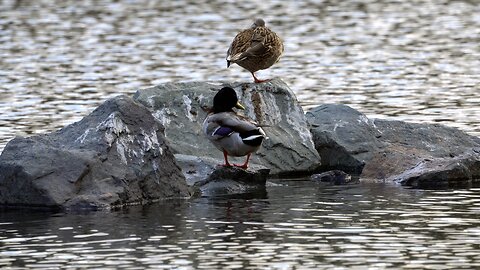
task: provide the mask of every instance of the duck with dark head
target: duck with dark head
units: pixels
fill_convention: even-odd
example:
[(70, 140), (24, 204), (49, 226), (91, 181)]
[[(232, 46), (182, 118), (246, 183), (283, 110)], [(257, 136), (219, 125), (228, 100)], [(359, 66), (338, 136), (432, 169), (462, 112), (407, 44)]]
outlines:
[(247, 156), (246, 161), (241, 165), (233, 164), (234, 166), (247, 169), (251, 154), (258, 150), (266, 136), (263, 130), (250, 121), (236, 114), (233, 108), (242, 109), (246, 109), (238, 101), (235, 90), (229, 87), (224, 87), (216, 94), (213, 100), (213, 106), (203, 123), (203, 130), (208, 139), (211, 141), (216, 148), (223, 152), (225, 162), (223, 166), (231, 167), (232, 165), (228, 161), (228, 156), (236, 156), (234, 157)]

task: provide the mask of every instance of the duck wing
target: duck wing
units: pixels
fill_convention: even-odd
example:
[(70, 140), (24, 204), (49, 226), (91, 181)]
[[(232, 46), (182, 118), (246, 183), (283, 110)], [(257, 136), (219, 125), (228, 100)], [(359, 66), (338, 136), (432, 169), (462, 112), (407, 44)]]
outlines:
[(247, 29), (240, 32), (236, 35), (229, 48), (227, 52), (227, 56), (226, 60), (229, 61), (234, 62), (238, 61), (241, 57), (242, 53), (244, 53), (249, 47), (251, 42), (251, 38), (253, 34), (253, 29)]
[(240, 32), (234, 39), (227, 53), (227, 60), (234, 62), (238, 61), (242, 61), (249, 57), (255, 57), (260, 56), (266, 53), (269, 48), (265, 44), (266, 33), (268, 32), (268, 29), (263, 27), (258, 27), (254, 29), (247, 29)]
[[(217, 127), (212, 133), (212, 138), (220, 139), (231, 135), (235, 133), (238, 134), (239, 138), (243, 144), (253, 147), (257, 147), (261, 145), (262, 141), (266, 138), (264, 131), (253, 123), (244, 119), (237, 115), (233, 113), (219, 113), (214, 116), (218, 116), (211, 120), (216, 120)], [(236, 144), (238, 148), (240, 144)]]
[(232, 131), (240, 133), (248, 132), (252, 130), (256, 130), (257, 126), (249, 121), (242, 119), (234, 113), (230, 112), (225, 112), (221, 113), (218, 113), (214, 115), (210, 118), (210, 121), (215, 121), (218, 126), (231, 129)]

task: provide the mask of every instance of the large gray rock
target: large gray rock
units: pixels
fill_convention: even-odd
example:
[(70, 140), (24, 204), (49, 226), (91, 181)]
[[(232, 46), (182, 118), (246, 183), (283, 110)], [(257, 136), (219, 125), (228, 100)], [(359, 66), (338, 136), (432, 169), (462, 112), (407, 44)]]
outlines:
[[(213, 97), (219, 89), (225, 86), (229, 86), (235, 89), (241, 103), (246, 106), (245, 115), (263, 126), (269, 138), (265, 140), (260, 150), (252, 157), (252, 163), (259, 164), (271, 169), (271, 174), (276, 175), (303, 174), (314, 171), (320, 165), (320, 158), (314, 147), (304, 113), (294, 94), (286, 84), (278, 78), (266, 83), (259, 84), (249, 83), (230, 83), (226, 82), (216, 83), (200, 82), (178, 83), (169, 83), (143, 90), (139, 90), (133, 98), (148, 107), (152, 113), (165, 127), (165, 137), (175, 154), (179, 154), (215, 158), (220, 162), (224, 159), (222, 153), (213, 146), (204, 136), (202, 132), (202, 124), (207, 114), (207, 110), (212, 104)], [(237, 163), (244, 162), (240, 158)]]
[(443, 186), (447, 183), (469, 183), (475, 180), (478, 170), (477, 151), (480, 147), (480, 138), (469, 135), (457, 129), (436, 124), (422, 124), (397, 121), (374, 119), (369, 119), (364, 115), (345, 105), (328, 104), (319, 106), (307, 112), (306, 116), (311, 126), (311, 130), (315, 145), (321, 156), (323, 165), (331, 169), (339, 169), (352, 173), (361, 172), (362, 179), (390, 180), (397, 181), (405, 185), (419, 186), (434, 185)]
[(191, 196), (184, 177), (162, 135), (163, 129), (146, 108), (136, 103), (129, 97), (121, 96), (108, 100), (89, 115), (80, 121), (53, 133), (25, 138), (18, 137), (9, 142), (0, 157), (0, 203), (10, 205), (33, 206), (46, 206), (70, 209), (75, 208), (108, 208), (138, 203), (151, 202), (159, 199)]
[(380, 133), (369, 119), (363, 114), (345, 105), (325, 104), (312, 109), (305, 114), (311, 127), (312, 136), (316, 149), (320, 155), (322, 160), (322, 170), (332, 170), (339, 169), (354, 175), (359, 175), (362, 171), (366, 161), (370, 159), (371, 153), (380, 147), (382, 143), (377, 140)]

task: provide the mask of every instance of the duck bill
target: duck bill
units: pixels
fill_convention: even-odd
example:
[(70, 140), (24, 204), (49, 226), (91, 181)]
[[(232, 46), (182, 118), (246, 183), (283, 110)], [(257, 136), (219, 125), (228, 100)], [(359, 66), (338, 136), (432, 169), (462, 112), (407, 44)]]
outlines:
[(235, 106), (235, 108), (243, 110), (245, 110), (245, 108), (242, 104), (241, 105), (238, 101)]

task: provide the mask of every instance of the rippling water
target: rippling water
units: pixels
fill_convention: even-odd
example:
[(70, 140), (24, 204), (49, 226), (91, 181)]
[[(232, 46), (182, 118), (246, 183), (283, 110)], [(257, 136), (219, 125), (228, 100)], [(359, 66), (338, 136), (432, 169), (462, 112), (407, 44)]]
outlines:
[[(355, 0), (337, 1), (152, 1), (142, 0), (118, 1), (2, 0), (0, 4), (0, 150), (16, 135), (30, 135), (55, 130), (82, 118), (107, 98), (165, 82), (204, 80), (252, 80), (250, 74), (237, 66), (226, 69), (225, 54), (230, 41), (238, 30), (250, 25), (252, 18), (260, 16), (285, 40), (285, 55), (277, 65), (258, 74), (260, 78), (279, 76), (292, 87), (305, 109), (323, 103), (343, 103), (358, 109), (370, 116), (419, 122), (439, 122), (459, 128), (475, 135), (480, 135), (480, 5), (478, 1), (428, 0), (394, 1)], [(439, 269), (480, 268), (480, 188), (451, 191), (426, 191), (405, 189), (396, 186), (363, 184), (339, 188), (318, 186), (306, 181), (279, 181), (280, 185), (270, 185), (264, 193), (241, 198), (200, 198), (188, 201), (169, 201), (146, 207), (133, 207), (128, 210), (110, 213), (46, 214), (15, 210), (1, 210), (0, 215), (0, 267), (14, 269), (40, 267), (53, 269), (83, 267), (107, 269), (171, 268), (176, 269), (275, 269), (388, 268)]]
[(398, 187), (380, 184), (333, 187), (320, 186), (308, 181), (289, 181), (281, 180), (268, 187), (264, 194), (240, 198), (200, 198), (189, 201), (169, 201), (146, 207), (133, 207), (128, 210), (109, 213), (101, 212), (82, 214), (43, 214), (24, 212), (0, 211), (0, 267), (14, 269), (34, 267), (38, 268), (65, 269), (73, 267), (111, 269), (329, 269), (339, 267), (361, 269), (409, 268), (414, 269), (480, 269), (480, 188), (437, 191), (402, 190)]
[(158, 1), (137, 0), (123, 1), (5, 0), (0, 2), (0, 152), (6, 143), (16, 135), (36, 134), (57, 129), (82, 118), (107, 98), (165, 82), (203, 80), (233, 80), (252, 81), (250, 74), (237, 66), (226, 69), (225, 54), (231, 40), (238, 30), (249, 26), (254, 17), (263, 16), (270, 27), (285, 39), (285, 56), (274, 68), (258, 73), (261, 78), (279, 76), (290, 85), (305, 108), (331, 102), (348, 104), (373, 117), (390, 118), (420, 122), (438, 122), (457, 127), (476, 135), (480, 134), (479, 90), (480, 86), (480, 5), (478, 1), (428, 0), (398, 1), (394, 0), (302, 1)]

